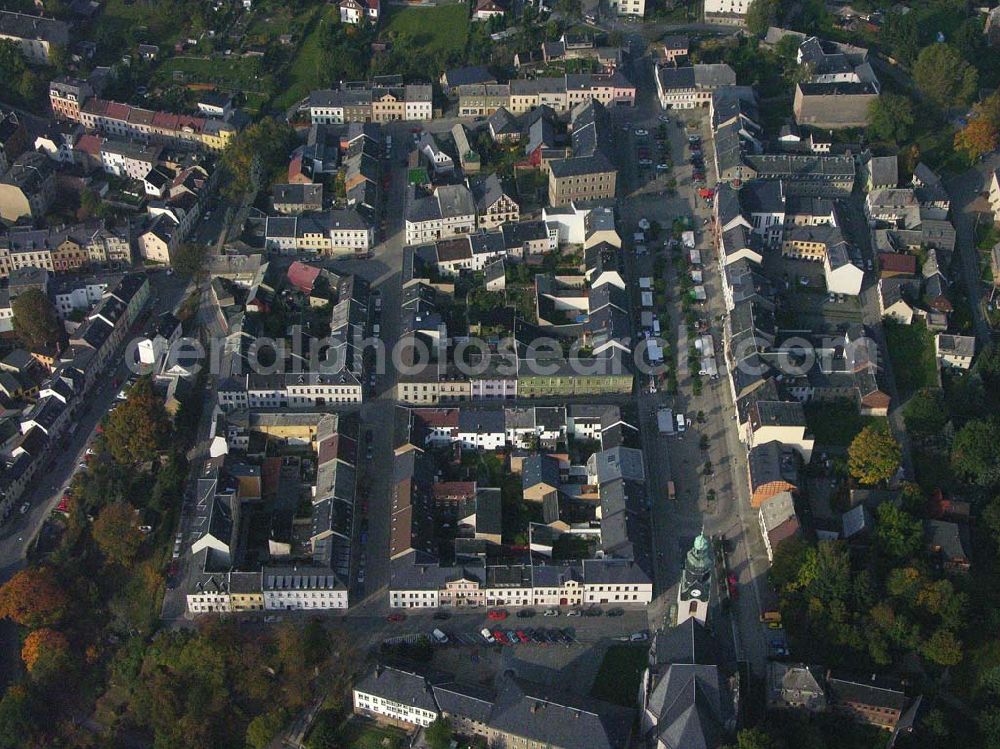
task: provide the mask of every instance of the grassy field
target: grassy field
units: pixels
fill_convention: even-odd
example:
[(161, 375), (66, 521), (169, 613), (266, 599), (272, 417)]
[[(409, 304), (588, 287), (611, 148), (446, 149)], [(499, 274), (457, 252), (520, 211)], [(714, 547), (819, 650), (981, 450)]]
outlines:
[(648, 666), (648, 646), (635, 644), (617, 644), (609, 647), (605, 654), (598, 674), (591, 691), (590, 696), (610, 703), (632, 708), (637, 707), (638, 691), (643, 671)]
[(261, 72), (260, 59), (232, 56), (227, 58), (173, 57), (166, 60), (158, 69), (156, 75), (160, 82), (168, 84), (172, 81), (174, 72), (183, 72), (187, 83), (210, 83), (227, 90), (256, 91), (260, 85), (259, 77)]
[(466, 3), (458, 3), (425, 8), (412, 7), (394, 8), (390, 10), (385, 28), (386, 32), (394, 33), (409, 47), (419, 47), (424, 54), (433, 55), (438, 52), (464, 51), (467, 42), (469, 27), (469, 11)]
[(814, 437), (818, 445), (833, 447), (846, 447), (864, 427), (886, 421), (883, 417), (863, 416), (858, 412), (857, 404), (846, 400), (840, 401), (814, 401), (804, 405), (807, 427)]
[(286, 109), (309, 94), (311, 90), (321, 87), (321, 76), (322, 52), (321, 41), (326, 25), (340, 14), (337, 5), (327, 5), (317, 9), (315, 22), (306, 26), (309, 30), (290, 65), (286, 75), (286, 84), (282, 93), (273, 100), (272, 106), (277, 109)]
[(341, 732), (341, 746), (351, 749), (401, 749), (408, 745), (406, 733), (398, 729), (377, 726), (367, 722), (355, 719), (348, 722)]
[[(168, 3), (151, 4), (143, 2), (127, 3), (123, 0), (109, 0), (104, 5), (99, 20), (100, 24), (114, 30), (120, 30), (122, 34), (128, 29), (141, 32), (139, 36), (153, 40), (162, 47), (173, 44), (186, 36), (184, 24), (178, 23), (175, 9)], [(148, 31), (142, 32), (143, 27)]]
[(918, 390), (925, 387), (937, 387), (938, 381), (933, 335), (922, 322), (916, 321), (908, 326), (886, 321), (885, 327), (886, 341), (900, 398), (905, 399)]

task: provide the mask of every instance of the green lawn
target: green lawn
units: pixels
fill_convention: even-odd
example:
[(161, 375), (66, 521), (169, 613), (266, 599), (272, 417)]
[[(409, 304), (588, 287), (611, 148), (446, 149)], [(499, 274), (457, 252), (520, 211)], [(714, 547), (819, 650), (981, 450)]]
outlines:
[(836, 401), (813, 401), (804, 405), (807, 427), (814, 437), (818, 445), (833, 447), (846, 447), (864, 427), (886, 421), (883, 417), (862, 416), (859, 412), (856, 404), (847, 400)]
[(322, 86), (322, 38), (327, 24), (340, 15), (337, 5), (327, 5), (317, 9), (318, 19), (308, 26), (309, 30), (290, 65), (286, 74), (286, 85), (283, 92), (274, 99), (272, 105), (275, 109), (284, 110), (303, 98), (311, 91)]
[(96, 24), (124, 33), (128, 31), (137, 32), (140, 38), (148, 39), (162, 48), (170, 46), (186, 37), (185, 23), (178, 23), (176, 9), (169, 3), (153, 3), (139, 2), (127, 3), (123, 0), (107, 0)]
[(642, 675), (648, 664), (648, 646), (643, 644), (616, 644), (609, 647), (606, 652), (596, 679), (590, 693), (591, 697), (622, 706), (632, 708), (637, 707), (638, 692)]
[(406, 733), (398, 729), (377, 726), (368, 722), (355, 719), (348, 722), (340, 733), (341, 746), (345, 749), (401, 749), (408, 745)]
[(979, 223), (976, 230), (976, 245), (979, 250), (989, 252), (1000, 240), (1000, 228), (990, 221), (986, 220)]
[(172, 81), (174, 72), (184, 72), (186, 83), (202, 83), (213, 84), (223, 89), (230, 90), (257, 91), (260, 85), (259, 77), (261, 73), (260, 58), (245, 58), (232, 56), (228, 58), (176, 57), (167, 59), (158, 69), (156, 75), (160, 82), (168, 84)]
[(919, 389), (926, 387), (937, 387), (938, 381), (933, 335), (922, 321), (915, 321), (909, 326), (900, 324), (887, 320), (884, 327), (888, 349), (900, 398), (904, 400)]
[(411, 48), (418, 48), (429, 57), (439, 53), (464, 52), (467, 41), (469, 29), (469, 10), (466, 2), (433, 7), (407, 7), (390, 9), (385, 27), (385, 34), (395, 34), (399, 41)]

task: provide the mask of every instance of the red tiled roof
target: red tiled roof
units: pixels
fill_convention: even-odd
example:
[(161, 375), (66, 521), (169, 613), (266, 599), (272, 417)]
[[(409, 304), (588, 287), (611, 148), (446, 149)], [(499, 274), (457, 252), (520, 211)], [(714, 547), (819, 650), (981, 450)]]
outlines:
[(103, 140), (100, 136), (93, 134), (85, 134), (79, 138), (75, 146), (75, 150), (85, 153), (94, 157), (99, 157), (101, 146)]
[(800, 524), (797, 516), (792, 516), (771, 530), (768, 534), (769, 539), (772, 549), (785, 540), (796, 535), (800, 532)]
[(288, 180), (290, 184), (294, 178), (302, 175), (303, 160), (300, 154), (291, 160), (288, 167)]
[(308, 293), (312, 291), (315, 282), (321, 271), (320, 269), (313, 266), (310, 266), (298, 261), (294, 261), (289, 267), (287, 274), (289, 282), (298, 289), (304, 293)]
[(432, 490), (435, 501), (459, 501), (473, 498), (476, 493), (476, 482), (454, 481), (447, 482), (438, 482), (433, 485)]
[(132, 108), (129, 105), (117, 102), (109, 101), (107, 104), (106, 117), (123, 121), (127, 121)]
[(172, 130), (177, 128), (178, 116), (171, 113), (161, 112), (155, 112), (153, 116), (153, 124), (155, 127)]
[(449, 427), (457, 429), (459, 422), (459, 413), (458, 409), (435, 408), (421, 408), (414, 410), (414, 416), (418, 419), (428, 428), (442, 428)]
[(261, 472), (262, 476), (262, 491), (265, 496), (271, 496), (277, 493), (280, 477), (282, 457), (270, 457), (264, 459)]
[(914, 274), (916, 273), (916, 256), (905, 253), (880, 253), (878, 257), (880, 266), (883, 272)]

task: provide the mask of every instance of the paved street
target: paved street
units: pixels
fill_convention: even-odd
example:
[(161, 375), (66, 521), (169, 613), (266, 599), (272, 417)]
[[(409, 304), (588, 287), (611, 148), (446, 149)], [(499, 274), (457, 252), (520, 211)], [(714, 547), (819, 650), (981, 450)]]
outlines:
[[(738, 577), (740, 595), (729, 617), (716, 606), (712, 616), (713, 625), (736, 657), (750, 662), (755, 673), (763, 673), (767, 651), (765, 630), (760, 623), (761, 601), (766, 599), (766, 556), (754, 513), (749, 508), (744, 445), (740, 444), (733, 419), (734, 408), (726, 382), (719, 318), (725, 311), (710, 233), (702, 230), (712, 211), (698, 195), (686, 149), (688, 133), (701, 134), (705, 154), (711, 153), (711, 136), (706, 109), (668, 112), (672, 173), (677, 186), (675, 195), (665, 195), (666, 178), (657, 179), (653, 170), (636, 171), (636, 139), (652, 145), (662, 112), (656, 99), (651, 65), (646, 57), (630, 72), (640, 91), (636, 109), (616, 113), (632, 123), (619, 144), (622, 190), (618, 207), (627, 248), (641, 218), (659, 222), (667, 239), (674, 219), (683, 216), (693, 218), (708, 300), (700, 315), (711, 322), (720, 377), (716, 381), (704, 377), (702, 394), (696, 397), (687, 364), (688, 345), (680, 300), (679, 281), (669, 254), (666, 264), (670, 327), (663, 331), (681, 353), (678, 374), (679, 393), (672, 397), (662, 392), (651, 394), (643, 381), (637, 390), (651, 494), (654, 498), (653, 528), (657, 562), (657, 600), (650, 612), (650, 626), (669, 625), (684, 556), (694, 537), (702, 530), (710, 535), (722, 534), (735, 543), (735, 551), (730, 557), (730, 568)], [(695, 422), (682, 436), (662, 437), (657, 433), (655, 413), (659, 406), (669, 407)], [(654, 275), (656, 243), (648, 242), (650, 254), (641, 257), (626, 251), (633, 288), (638, 288), (638, 277)], [(667, 499), (666, 482), (674, 481), (677, 501)], [(711, 159), (706, 159), (706, 184), (714, 184)], [(707, 460), (713, 465), (713, 475), (705, 477), (701, 470)], [(708, 437), (708, 450), (700, 449), (701, 435)], [(637, 138), (635, 129), (646, 129), (651, 135)], [(683, 125), (697, 124), (697, 129), (676, 126), (679, 119)], [(704, 415), (704, 423), (696, 423), (699, 411)], [(715, 501), (706, 497), (714, 489)]]
[[(956, 230), (956, 266), (962, 277), (968, 298), (975, 336), (980, 347), (991, 341), (991, 333), (983, 307), (983, 287), (980, 281), (979, 258), (975, 243), (975, 233), (976, 223), (988, 208), (987, 202), (980, 194), (988, 191), (990, 176), (995, 169), (1000, 168), (1000, 154), (993, 153), (969, 171), (948, 180), (946, 184), (951, 200), (951, 218)], [(991, 219), (986, 215), (985, 220)]]
[[(717, 610), (712, 619), (734, 653), (761, 672), (767, 649), (759, 620), (766, 562), (754, 514), (749, 510), (745, 473), (745, 450), (738, 440), (731, 416), (733, 409), (723, 372), (717, 382), (706, 379), (703, 394), (694, 397), (691, 378), (682, 370), (678, 395), (650, 394), (643, 381), (634, 396), (642, 426), (649, 488), (653, 501), (656, 601), (648, 611), (632, 611), (620, 619), (574, 619), (585, 643), (643, 629), (669, 625), (684, 553), (697, 533), (724, 534), (737, 544), (730, 561), (742, 592), (731, 621)], [(361, 458), (359, 486), (369, 503), (366, 548), (355, 547), (352, 596), (355, 602), (345, 617), (330, 616), (330, 622), (341, 621), (364, 642), (378, 642), (382, 637), (425, 632), (434, 627), (430, 614), (411, 614), (404, 623), (389, 624), (385, 592), (389, 577), (388, 547), (394, 374), (391, 368), (377, 380), (377, 397), (361, 405), (362, 429), (374, 432), (374, 458), (370, 463)], [(703, 316), (714, 321), (724, 309), (709, 235), (699, 231), (710, 211), (696, 194), (684, 151), (686, 131), (671, 125), (671, 140), (678, 190), (672, 197), (663, 194), (664, 183), (636, 170), (634, 127), (642, 125), (654, 133), (660, 111), (655, 99), (648, 58), (641, 59), (631, 73), (640, 83), (638, 108), (613, 111), (623, 135), (619, 140), (621, 234), (628, 240), (641, 218), (658, 221), (667, 231), (676, 216), (693, 216), (704, 258), (705, 284), (710, 299)], [(323, 264), (336, 272), (359, 274), (382, 294), (381, 336), (388, 348), (398, 339), (400, 280), (403, 252), (403, 223), (405, 179), (404, 157), (412, 147), (409, 123), (394, 123), (385, 127), (395, 146), (388, 162), (391, 173), (384, 236), (369, 260), (329, 260)], [(699, 411), (705, 417), (683, 436), (665, 440), (657, 434), (655, 412), (663, 404), (694, 419)], [(685, 334), (672, 263), (667, 263), (671, 305), (671, 328), (663, 333), (676, 338)], [(626, 240), (626, 260), (631, 281), (653, 273), (653, 257), (636, 258)], [(454, 616), (449, 626), (476, 632), (485, 624), (484, 612)], [(183, 595), (179, 591), (164, 618), (183, 621)], [(708, 138), (705, 111), (683, 113), (682, 120), (702, 123), (701, 134)], [(365, 585), (356, 583), (357, 559), (366, 556)], [(432, 132), (446, 132), (455, 120), (424, 123)], [(667, 498), (667, 481), (673, 481), (678, 489), (676, 502)], [(715, 326), (717, 358), (722, 365), (720, 329)], [(715, 467), (711, 477), (701, 475), (706, 459)], [(707, 451), (698, 446), (703, 433), (709, 440)], [(686, 356), (687, 342), (680, 342), (678, 349)], [(709, 490), (715, 491), (715, 502), (707, 501)], [(495, 407), (515, 405), (508, 401)]]
[[(903, 417), (903, 403), (899, 396), (892, 364), (888, 353), (878, 295), (878, 272), (866, 272), (860, 297), (864, 324), (877, 343), (880, 351), (881, 383), (892, 400), (888, 418), (893, 435), (902, 447), (902, 464), (906, 476), (912, 479), (915, 475), (913, 467), (909, 441)], [(866, 261), (875, 262), (873, 232), (868, 223), (861, 204), (861, 195), (855, 195), (854, 199), (842, 202), (844, 219), (846, 224), (843, 228), (845, 235), (859, 247)]]
[[(64, 445), (55, 447), (49, 463), (33, 480), (21, 501), (30, 506), (25, 515), (16, 510), (6, 523), (0, 526), (0, 583), (4, 582), (24, 565), (26, 555), (36, 536), (70, 484), (100, 421), (114, 401), (118, 389), (112, 385), (115, 378), (124, 381), (130, 373), (124, 364), (123, 353), (131, 337), (128, 337), (119, 354), (111, 356), (111, 360), (115, 365), (112, 371), (99, 378), (85, 408), (78, 413), (75, 427), (66, 438)], [(148, 315), (140, 319), (144, 322), (161, 313), (173, 309), (180, 301), (186, 284), (177, 277), (158, 272), (150, 274), (152, 304), (148, 309)], [(0, 626), (0, 653), (0, 674), (5, 682), (19, 666), (16, 628), (5, 620)], [(142, 324), (133, 329), (133, 333), (141, 332)]]

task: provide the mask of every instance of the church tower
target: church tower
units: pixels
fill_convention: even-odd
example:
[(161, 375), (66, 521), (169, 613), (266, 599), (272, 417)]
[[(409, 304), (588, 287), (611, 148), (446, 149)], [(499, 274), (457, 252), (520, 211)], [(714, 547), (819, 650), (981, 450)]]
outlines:
[(708, 615), (713, 557), (709, 540), (702, 533), (697, 536), (691, 549), (687, 554), (678, 592), (677, 611), (677, 624), (681, 624), (692, 618), (704, 625)]

